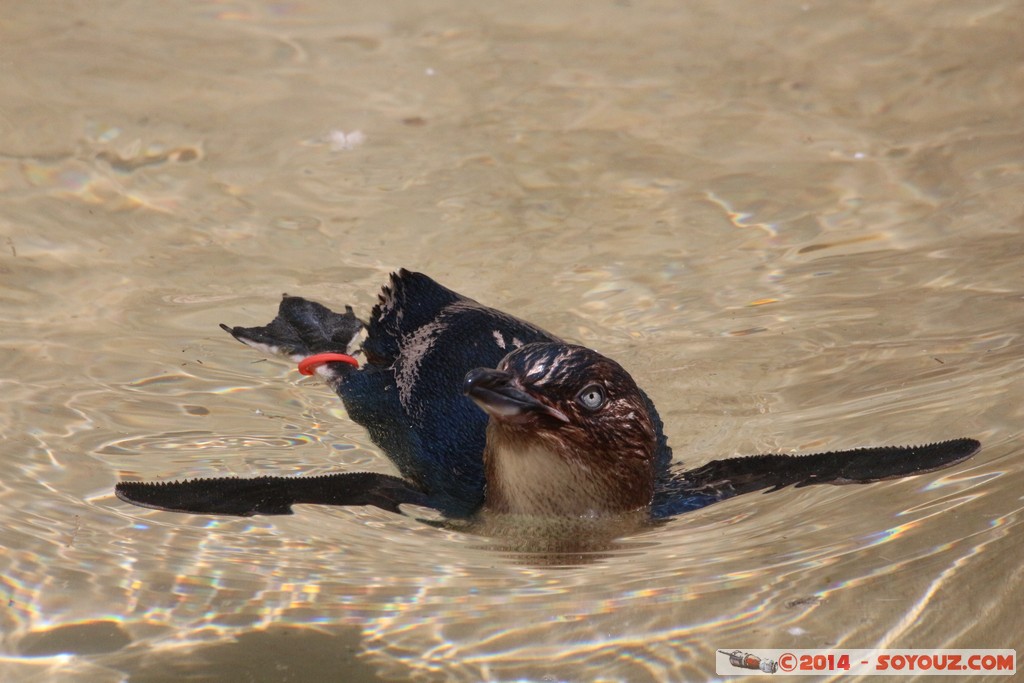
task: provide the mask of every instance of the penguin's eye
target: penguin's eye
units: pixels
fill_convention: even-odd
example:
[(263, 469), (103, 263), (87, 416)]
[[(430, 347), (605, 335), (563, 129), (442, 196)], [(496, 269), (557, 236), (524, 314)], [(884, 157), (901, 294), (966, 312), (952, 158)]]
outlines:
[(601, 408), (605, 402), (605, 394), (603, 389), (600, 385), (592, 384), (587, 386), (578, 393), (576, 397), (576, 401), (585, 408), (591, 411), (595, 411)]

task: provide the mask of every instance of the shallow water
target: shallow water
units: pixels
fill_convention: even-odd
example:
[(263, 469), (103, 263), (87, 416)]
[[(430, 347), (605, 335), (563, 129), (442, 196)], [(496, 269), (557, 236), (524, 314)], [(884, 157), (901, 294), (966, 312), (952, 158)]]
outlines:
[[(0, 49), (0, 338), (2, 342), (2, 597), (0, 678), (39, 681), (288, 680), (705, 680), (713, 675), (715, 649), (843, 647), (1012, 648), (1020, 641), (1022, 480), (1024, 177), (1024, 10), (1010, 2), (625, 2), (581, 7), (575, 3), (331, 3), (24, 3), (7, 6)], [(460, 291), (622, 360), (658, 404), (677, 457), (694, 465), (737, 454), (811, 451), (975, 436), (985, 449), (954, 469), (895, 482), (748, 495), (686, 515), (598, 555), (562, 563), (496, 549), (476, 538), (373, 509), (300, 508), (293, 517), (238, 519), (177, 515), (126, 506), (111, 495), (117, 480), (391, 469), (325, 387), (234, 343), (216, 325), (266, 323), (283, 290), (367, 312), (388, 272), (400, 266), (421, 270)]]

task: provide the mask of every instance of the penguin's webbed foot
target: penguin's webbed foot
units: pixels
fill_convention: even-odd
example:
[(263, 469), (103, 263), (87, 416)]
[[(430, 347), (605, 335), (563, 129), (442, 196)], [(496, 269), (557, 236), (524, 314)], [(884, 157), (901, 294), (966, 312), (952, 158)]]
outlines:
[(355, 316), (352, 307), (346, 306), (345, 314), (339, 314), (318, 303), (299, 297), (285, 295), (280, 303), (277, 316), (266, 326), (248, 328), (239, 326), (231, 327), (221, 323), (221, 328), (243, 343), (268, 353), (287, 356), (295, 360), (316, 354), (334, 352), (351, 354), (359, 341), (359, 334), (365, 325)]

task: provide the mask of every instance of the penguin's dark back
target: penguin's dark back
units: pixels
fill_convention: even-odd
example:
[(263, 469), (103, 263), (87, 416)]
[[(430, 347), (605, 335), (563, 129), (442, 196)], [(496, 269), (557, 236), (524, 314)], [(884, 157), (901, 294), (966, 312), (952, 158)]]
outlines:
[(487, 416), (461, 392), (465, 374), (477, 367), (494, 368), (508, 352), (527, 343), (560, 340), (544, 330), (451, 291), (426, 276), (404, 270), (393, 276), (372, 313), (363, 347), (368, 363), (361, 372), (350, 373), (336, 386), (352, 419), (368, 428), (371, 438), (388, 454), (402, 473), (432, 494), (446, 499), (439, 502), (447, 515), (464, 516), (476, 509), (484, 498), (483, 454)]

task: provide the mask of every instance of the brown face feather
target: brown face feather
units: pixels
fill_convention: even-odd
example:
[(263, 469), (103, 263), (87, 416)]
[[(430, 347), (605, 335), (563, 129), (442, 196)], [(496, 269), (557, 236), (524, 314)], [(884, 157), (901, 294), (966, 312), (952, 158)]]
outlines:
[(643, 395), (628, 373), (618, 363), (584, 347), (557, 343), (529, 344), (507, 355), (495, 371), (473, 371), (467, 377), (467, 393), (491, 415), (485, 459), (488, 509), (533, 514), (597, 514), (641, 509), (649, 504), (653, 490), (653, 466), (658, 439)]

